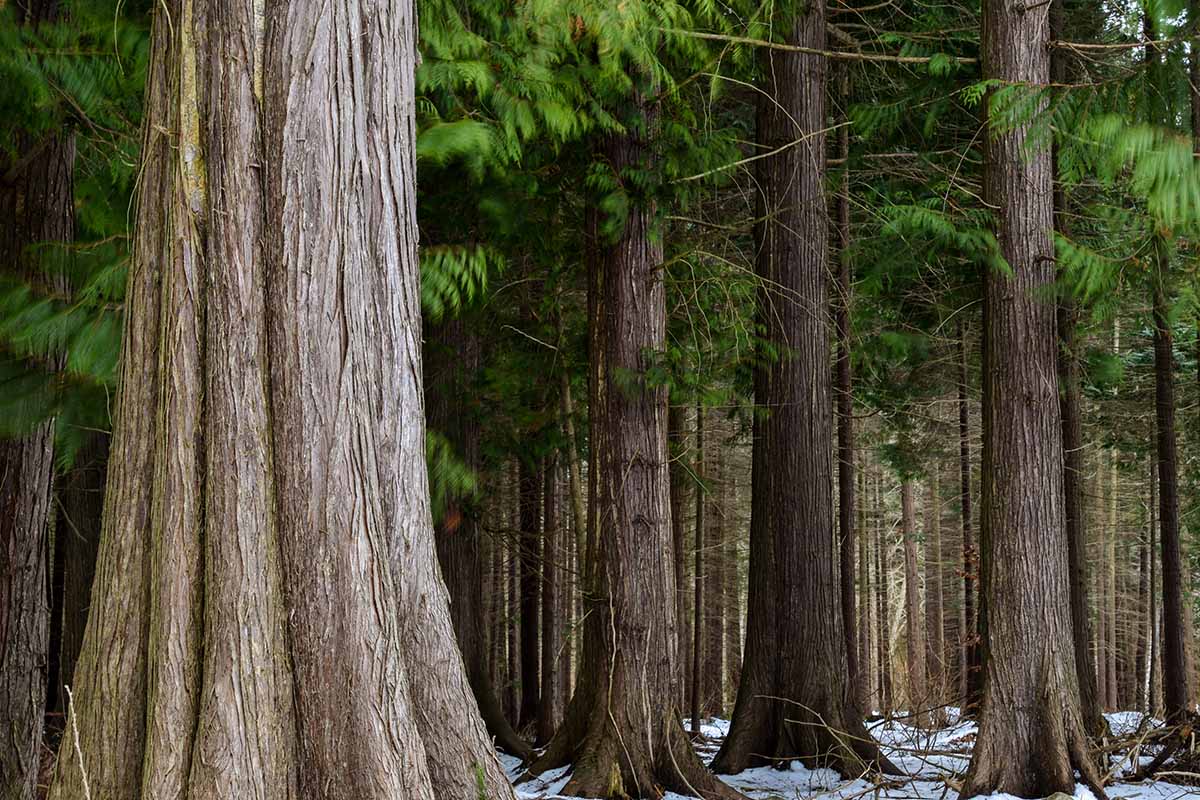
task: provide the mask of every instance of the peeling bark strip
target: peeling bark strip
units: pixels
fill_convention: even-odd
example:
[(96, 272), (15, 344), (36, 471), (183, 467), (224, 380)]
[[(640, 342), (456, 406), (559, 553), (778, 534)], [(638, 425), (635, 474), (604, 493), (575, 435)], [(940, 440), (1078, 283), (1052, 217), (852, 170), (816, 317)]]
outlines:
[[(993, 270), (986, 279), (987, 400), (991, 416), (984, 468), (987, 563), (981, 595), (999, 612), (987, 618), (984, 694), (980, 729), (963, 796), (1004, 792), (1027, 798), (1074, 790), (1074, 767), (1098, 796), (1103, 794), (1084, 728), (1073, 644), (1063, 490), (1063, 457), (1056, 363), (1056, 307), (1045, 299), (1056, 276), (1052, 245), (1052, 164), (1048, 147), (1029, 148), (1027, 128), (996, 127), (987, 136), (986, 196), (997, 212), (997, 239), (1012, 274)], [(1010, 84), (1041, 86), (1049, 82), (1049, 7), (1016, 7), (1008, 0), (985, 1), (983, 31), (985, 76)]]
[(405, 798), (451, 800), (512, 796), (480, 721), (454, 639), (446, 591), (437, 572), (425, 469), (413, 149), (414, 22), (411, 4), (364, 0), (262, 4), (253, 0), (170, 0), (156, 16), (147, 89), (142, 172), (119, 396), (93, 606), (77, 671), (75, 705), (51, 790), (51, 798)]

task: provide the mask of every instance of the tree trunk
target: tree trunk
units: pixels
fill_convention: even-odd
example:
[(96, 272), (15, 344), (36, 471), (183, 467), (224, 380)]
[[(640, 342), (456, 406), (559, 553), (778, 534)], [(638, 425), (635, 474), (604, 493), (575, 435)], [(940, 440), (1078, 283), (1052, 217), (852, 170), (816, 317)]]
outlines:
[[(747, 690), (760, 691), (764, 688), (744, 679), (726, 741), (714, 764), (733, 772), (763, 761), (763, 757), (799, 758), (810, 764), (825, 764), (857, 777), (870, 765), (888, 765), (868, 735), (847, 680), (847, 657), (840, 604), (837, 533), (834, 523), (831, 485), (833, 442), (829, 333), (824, 317), (829, 306), (827, 286), (828, 234), (824, 186), (826, 57), (816, 54), (825, 47), (825, 13), (823, 4), (812, 4), (801, 13), (782, 14), (777, 26), (789, 43), (807, 50), (764, 50), (763, 82), (757, 106), (757, 141), (766, 157), (756, 161), (759, 196), (756, 273), (766, 288), (765, 331), (779, 358), (759, 366), (766, 374), (755, 402), (767, 410), (762, 437), (754, 445), (766, 448), (764, 465), (774, 473), (765, 502), (770, 515), (775, 601), (774, 685), (761, 694), (780, 700), (747, 697)], [(803, 136), (805, 147), (790, 146)]]
[(968, 350), (966, 325), (960, 322), (958, 326), (958, 340), (959, 348), (957, 392), (959, 443), (960, 497), (960, 525), (962, 545), (962, 568), (963, 608), (960, 630), (960, 695), (964, 712), (977, 705), (978, 699), (973, 690), (976, 684), (974, 673), (978, 660), (978, 648), (975, 594), (977, 575), (976, 554), (972, 539), (973, 515), (971, 489), (971, 462), (968, 395)]
[(509, 531), (507, 539), (507, 588), (505, 628), (507, 650), (505, 706), (506, 718), (516, 725), (519, 720), (521, 705), (521, 652), (520, 635), (521, 599), (520, 570), (522, 541), (520, 533), (521, 527), (521, 487), (519, 462), (515, 461), (511, 464), (509, 485), (512, 489)]
[[(838, 134), (838, 153), (844, 164), (836, 204), (837, 296), (834, 300), (834, 315), (837, 334), (836, 385), (837, 420), (840, 599), (847, 663), (847, 674), (856, 707), (863, 710), (866, 706), (866, 687), (862, 676), (857, 651), (855, 577), (855, 450), (853, 420), (853, 393), (851, 351), (851, 288), (849, 166), (849, 124), (842, 124)], [(839, 70), (839, 87), (843, 109), (849, 105), (849, 68), (843, 65)]]
[(737, 543), (735, 505), (738, 496), (736, 476), (726, 474), (721, 490), (722, 496), (722, 507), (727, 515), (725, 526), (724, 577), (725, 583), (723, 593), (725, 604), (724, 688), (726, 693), (722, 699), (722, 714), (729, 709), (729, 700), (736, 696), (741, 670), (741, 588), (739, 549)]
[(540, 464), (535, 464), (522, 457), (520, 464), (520, 579), (520, 708), (518, 716), (518, 728), (522, 729), (537, 722), (540, 696), (539, 677), (540, 655), (539, 643), (540, 625), (539, 617), (543, 543), (541, 512), (542, 471)]
[[(738, 723), (729, 730), (724, 744), (713, 760), (712, 769), (719, 773), (732, 773), (745, 768), (750, 753), (766, 754), (774, 728), (775, 705), (766, 699), (775, 693), (776, 658), (774, 533), (772, 507), (774, 467), (766, 441), (768, 428), (765, 414), (755, 413), (752, 420), (751, 485), (751, 506), (748, 561), (746, 630), (741, 675), (732, 716)], [(763, 330), (770, 318), (774, 294), (767, 282), (760, 282), (757, 289), (756, 324)], [(753, 371), (754, 398), (757, 406), (766, 407), (769, 400), (770, 375), (768, 370), (760, 368)], [(759, 358), (768, 358), (767, 353), (759, 353)]]
[[(1106, 692), (1105, 705), (1107, 709), (1114, 711), (1121, 709), (1118, 697), (1119, 683), (1117, 668), (1118, 642), (1117, 586), (1116, 575), (1117, 548), (1116, 544), (1119, 528), (1118, 506), (1119, 484), (1117, 461), (1115, 452), (1108, 450), (1109, 468), (1109, 513), (1106, 542), (1106, 552), (1103, 564), (1106, 585), (1105, 598), (1106, 634), (1105, 652)], [(1114, 353), (1119, 353), (1118, 340), (1119, 325), (1115, 325)]]
[(1064, 453), (1063, 487), (1069, 567), (1070, 600), (1076, 672), (1080, 690), (1081, 711), (1087, 732), (1093, 737), (1099, 737), (1107, 728), (1101, 709), (1095, 674), (1092, 669), (1092, 640), (1088, 593), (1088, 559), (1083, 494), (1083, 477), (1085, 473), (1081, 410), (1080, 356), (1077, 335), (1078, 313), (1073, 300), (1066, 298), (1060, 300), (1057, 312), (1057, 326), (1059, 346), (1057, 368), (1061, 385), (1060, 412)]
[[(1087, 536), (1083, 489), (1085, 471), (1081, 408), (1082, 404), (1080, 349), (1078, 338), (1079, 311), (1073, 298), (1064, 290), (1059, 299), (1056, 321), (1058, 340), (1057, 369), (1060, 386), (1059, 406), (1064, 454), (1063, 486), (1070, 582), (1070, 602), (1076, 669), (1080, 690), (1081, 712), (1089, 735), (1096, 738), (1108, 729), (1102, 716), (1095, 677), (1091, 667), (1092, 632), (1089, 610)], [(1068, 234), (1068, 209), (1066, 192), (1062, 181), (1055, 181), (1053, 215), (1055, 232)], [(1065, 39), (1065, 21), (1064, 0), (1054, 0), (1051, 7), (1052, 38)], [(1058, 48), (1051, 53), (1051, 72), (1055, 82), (1065, 84), (1068, 80), (1065, 50)]]
[[(571, 644), (572, 648), (572, 670), (576, 669), (581, 660), (583, 638), (581, 634), (583, 573), (588, 523), (575, 428), (575, 411), (569, 378), (564, 370), (560, 378), (560, 398), (563, 429), (567, 441), (566, 458), (571, 504), (571, 521), (573, 537), (571, 544), (574, 570), (572, 575), (568, 618), (572, 620)], [(570, 697), (569, 687), (563, 686), (568, 689), (566, 695)]]
[[(669, 499), (666, 388), (646, 381), (651, 355), (664, 348), (666, 333), (665, 292), (661, 270), (662, 246), (652, 229), (655, 210), (648, 199), (631, 203), (620, 234), (600, 247), (591, 289), (603, 293), (588, 304), (595, 351), (603, 353), (595, 393), (602, 402), (591, 406), (595, 429), (600, 432), (595, 552), (585, 628), (585, 653), (579, 685), (556, 737), (530, 771), (537, 773), (572, 761), (575, 768), (562, 793), (596, 798), (655, 797), (668, 790), (711, 798), (741, 797), (706, 771), (684, 734), (675, 700), (679, 696), (676, 642), (675, 595)], [(627, 170), (653, 168), (650, 146), (636, 133), (607, 138), (600, 156), (623, 181)], [(632, 106), (629, 131), (653, 131), (654, 111), (640, 96)]]
[(513, 796), (479, 718), (454, 640), (448, 598), (437, 570), (425, 464), (412, 124), (415, 22), (410, 3), (295, 3), (258, 14), (254, 3), (210, 5), (181, 0), (162, 5), (152, 36), (139, 205), (128, 291), (122, 374), (91, 618), (77, 671), (78, 688), (51, 789), (51, 798), (236, 797), (406, 798), (448, 800)]
[(890, 571), (886, 516), (882, 492), (881, 478), (876, 478), (876, 506), (878, 515), (876, 545), (877, 612), (879, 620), (879, 630), (878, 653), (880, 710), (885, 716), (891, 713), (894, 701), (891, 662), (892, 647), (890, 622), (891, 618), (891, 608), (889, 578)]
[[(0, 800), (31, 800), (35, 796), (47, 687), (47, 664), (49, 641), (49, 609), (47, 599), (49, 544), (47, 533), (52, 494), (53, 464), (53, 421), (45, 421), (21, 437), (0, 441)], [(70, 242), (73, 238), (74, 214), (73, 175), (76, 144), (73, 135), (66, 133), (36, 142), (19, 133), (14, 164), (0, 163), (0, 234), (0, 272), (36, 283), (46, 280), (35, 265), (26, 263), (26, 249), (43, 242)], [(16, 8), (16, 24), (36, 25), (57, 15), (57, 2), (35, 0)]]
[(926, 640), (927, 676), (929, 705), (938, 709), (931, 720), (938, 725), (944, 725), (945, 715), (941, 707), (945, 700), (945, 639), (941, 529), (941, 511), (939, 491), (940, 479), (940, 464), (935, 461), (929, 476), (928, 496), (925, 520), (925, 533), (926, 555), (924, 572), (926, 593)]
[(859, 612), (858, 635), (860, 681), (862, 694), (860, 700), (863, 713), (870, 713), (874, 706), (874, 688), (875, 684), (874, 653), (872, 646), (872, 613), (873, 599), (869, 555), (870, 530), (866, 511), (869, 504), (866, 471), (860, 468), (858, 475), (859, 500), (858, 505), (858, 605)]
[(105, 482), (108, 463), (109, 434), (95, 431), (88, 436), (77, 454), (70, 472), (61, 479), (57, 495), (59, 507), (56, 517), (56, 549), (62, 549), (62, 614), (57, 679), (55, 689), (59, 699), (52, 707), (64, 711), (66, 707), (66, 696), (61, 687), (74, 685), (74, 673), (81, 649), (90, 606), (101, 525)]
[(1150, 487), (1148, 545), (1149, 585), (1149, 609), (1148, 620), (1150, 641), (1149, 645), (1147, 702), (1150, 713), (1157, 717), (1161, 717), (1163, 708), (1161, 639), (1160, 635), (1161, 615), (1159, 609), (1159, 585), (1157, 547), (1157, 485), (1156, 464), (1152, 461), (1149, 479)]
[(697, 402), (696, 409), (696, 465), (694, 470), (696, 477), (694, 540), (694, 587), (692, 633), (692, 661), (690, 695), (690, 730), (693, 737), (700, 735), (703, 716), (703, 671), (706, 639), (705, 634), (705, 602), (703, 553), (707, 545), (705, 537), (706, 479), (705, 448), (705, 416), (703, 406)]
[[(1156, 450), (1158, 469), (1159, 514), (1161, 534), (1162, 584), (1164, 626), (1163, 649), (1164, 696), (1166, 716), (1171, 720), (1181, 720), (1188, 709), (1191, 691), (1185, 627), (1192, 625), (1187, 615), (1184, 588), (1184, 568), (1181, 551), (1178, 488), (1178, 465), (1175, 422), (1176, 407), (1173, 347), (1173, 334), (1170, 322), (1170, 261), (1169, 244), (1157, 229), (1153, 235), (1152, 301), (1153, 305), (1156, 434)], [(1156, 49), (1146, 48), (1150, 88), (1157, 92), (1166, 84), (1160, 75), (1161, 61)], [(1144, 35), (1157, 37), (1153, 17), (1147, 13), (1144, 18)], [(1200, 120), (1200, 113), (1196, 109), (1195, 87), (1191, 87), (1192, 117)], [(1160, 123), (1167, 113), (1163, 110), (1153, 115), (1152, 122)], [(1189, 3), (1189, 12), (1196, 12), (1196, 5)]]
[(673, 560), (675, 575), (675, 610), (678, 623), (676, 647), (679, 654), (681, 694), (677, 701), (682, 709), (691, 698), (685, 695), (691, 685), (691, 659), (685, 656), (690, 652), (692, 621), (689, 615), (687, 599), (688, 593), (686, 551), (686, 534), (684, 508), (687, 496), (687, 485), (692, 481), (683, 459), (686, 449), (686, 421), (685, 406), (673, 403), (668, 410), (668, 439), (671, 459), (670, 466), (670, 496)]
[(543, 464), (544, 541), (543, 545), (541, 597), (541, 692), (538, 710), (538, 743), (547, 743), (552, 737), (561, 713), (557, 705), (556, 662), (560, 647), (560, 622), (557, 618), (558, 574), (561, 562), (560, 518), (556, 484), (557, 456), (551, 455), (546, 458)]
[(711, 442), (706, 449), (712, 475), (706, 496), (708, 508), (705, 518), (708, 527), (703, 552), (705, 583), (705, 643), (704, 652), (702, 713), (707, 717), (719, 716), (723, 712), (725, 596), (725, 537), (727, 533), (724, 507), (721, 501), (725, 477), (724, 456), (720, 446), (721, 435), (718, 427), (710, 438)]
[[(993, 269), (986, 279), (986, 341), (988, 435), (984, 469), (988, 549), (983, 592), (993, 613), (987, 614), (984, 694), (979, 732), (963, 792), (964, 796), (1002, 792), (1028, 798), (1075, 790), (1075, 767), (1099, 798), (1103, 793), (1098, 772), (1090, 757), (1081, 710), (1071, 627), (1068, 553), (1062, 491), (1063, 457), (1055, 351), (1055, 310), (1043, 297), (1054, 281), (1052, 165), (1048, 148), (1029, 145), (1027, 127), (995, 126), (986, 139), (985, 199), (997, 209), (998, 241), (1010, 272)], [(1049, 8), (1016, 8), (1006, 0), (985, 0), (983, 30), (984, 76), (1007, 83), (1043, 86), (1049, 82)]]
[(922, 711), (928, 704), (926, 689), (924, 621), (922, 613), (918, 563), (918, 546), (915, 521), (914, 498), (914, 487), (911, 479), (905, 479), (902, 484), (902, 526), (904, 549), (907, 689), (908, 713), (918, 727), (928, 726), (929, 716)]
[[(483, 552), (478, 517), (469, 497), (450, 497), (444, 518), (435, 530), (438, 559), (450, 599), (450, 610), (455, 634), (470, 685), (488, 732), (505, 751), (525, 758), (533, 752), (507, 721), (488, 675), (483, 602), (479, 589), (483, 580)], [(478, 420), (472, 417), (467, 403), (480, 362), (479, 340), (461, 319), (451, 319), (433, 327), (427, 334), (424, 354), (426, 417), (430, 428), (445, 436), (464, 465), (475, 474), (481, 467)]]

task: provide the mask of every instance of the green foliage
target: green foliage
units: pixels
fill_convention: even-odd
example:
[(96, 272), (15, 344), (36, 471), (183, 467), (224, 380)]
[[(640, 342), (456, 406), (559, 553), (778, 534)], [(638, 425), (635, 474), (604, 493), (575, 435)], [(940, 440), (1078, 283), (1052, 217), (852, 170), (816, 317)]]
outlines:
[(456, 454), (452, 445), (446, 437), (436, 431), (428, 430), (426, 436), (426, 461), (434, 523), (444, 522), (449, 512), (462, 513), (464, 504), (470, 504), (477, 492), (477, 483), (475, 474)]

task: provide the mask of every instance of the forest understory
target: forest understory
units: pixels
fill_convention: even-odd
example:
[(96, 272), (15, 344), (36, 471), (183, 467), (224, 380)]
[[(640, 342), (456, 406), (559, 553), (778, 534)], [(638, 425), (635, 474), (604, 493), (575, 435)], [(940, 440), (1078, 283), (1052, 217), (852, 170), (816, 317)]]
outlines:
[[(959, 708), (946, 708), (947, 725), (941, 728), (916, 728), (900, 714), (867, 722), (868, 731), (881, 745), (888, 758), (909, 777), (867, 775), (849, 780), (830, 769), (809, 769), (796, 760), (783, 767), (758, 767), (720, 778), (753, 800), (794, 800), (798, 798), (827, 798), (831, 800), (958, 800), (978, 729), (975, 720), (961, 719)], [(1105, 714), (1112, 736), (1106, 744), (1108, 764), (1106, 788), (1110, 800), (1177, 800), (1200, 797), (1200, 753), (1162, 772), (1154, 779), (1136, 779), (1137, 768), (1149, 765), (1161, 749), (1147, 742), (1162, 725), (1162, 721), (1133, 710)], [(518, 798), (533, 800), (557, 800), (570, 777), (570, 766), (552, 770), (528, 780), (519, 758), (501, 753), (501, 759), (515, 787)], [(729, 720), (711, 717), (701, 727), (701, 736), (695, 739), (696, 751), (708, 765), (722, 745), (729, 730)], [(1090, 789), (1079, 783), (1073, 796), (1079, 800), (1096, 800)], [(667, 793), (663, 800), (682, 800), (693, 796)], [(999, 792), (990, 797), (1005, 800), (1014, 796)]]

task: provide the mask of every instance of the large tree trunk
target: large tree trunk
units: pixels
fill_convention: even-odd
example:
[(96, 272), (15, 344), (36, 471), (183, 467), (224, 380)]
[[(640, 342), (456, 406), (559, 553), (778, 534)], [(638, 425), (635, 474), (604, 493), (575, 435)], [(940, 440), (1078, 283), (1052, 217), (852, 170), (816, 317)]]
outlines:
[[(774, 681), (768, 688), (743, 680), (729, 735), (715, 763), (723, 770), (738, 771), (774, 756), (830, 765), (848, 775), (860, 775), (868, 766), (885, 762), (867, 733), (847, 679), (847, 653), (839, 591), (838, 546), (831, 487), (833, 434), (827, 288), (828, 232), (824, 186), (826, 57), (815, 52), (825, 48), (825, 6), (813, 3), (801, 13), (781, 14), (779, 29), (785, 31), (787, 43), (806, 50), (765, 50), (757, 115), (757, 142), (766, 156), (756, 162), (759, 192), (756, 271), (766, 288), (765, 330), (778, 357), (758, 368), (766, 373), (755, 401), (766, 411), (762, 436), (754, 444), (765, 449), (765, 467), (774, 473), (765, 505), (770, 516), (771, 550), (757, 555), (774, 559)], [(804, 147), (790, 146), (803, 136)], [(748, 689), (767, 697), (747, 696)]]
[[(656, 797), (666, 790), (712, 798), (740, 796), (706, 771), (684, 734), (676, 704), (678, 682), (673, 551), (669, 501), (666, 389), (645, 380), (650, 356), (664, 347), (666, 332), (665, 291), (661, 272), (662, 246), (652, 228), (655, 211), (649, 200), (632, 202), (619, 235), (601, 246), (592, 288), (603, 293), (588, 308), (596, 350), (604, 352), (596, 392), (602, 401), (591, 409), (600, 438), (595, 550), (589, 611), (585, 621), (586, 652), (579, 684), (561, 727), (533, 772), (573, 761), (574, 769), (564, 794), (597, 798)], [(635, 133), (609, 137), (600, 155), (622, 181), (629, 169), (646, 169), (651, 156), (647, 142)], [(640, 98), (633, 103), (631, 131), (653, 131), (653, 108)]]
[(415, 24), (410, 3), (291, 3), (264, 16), (254, 2), (164, 3), (152, 32), (140, 198), (129, 287), (122, 375), (93, 606), (78, 669), (78, 689), (51, 789), (51, 798), (236, 797), (407, 798), (453, 800), (513, 796), (478, 716), (454, 640), (448, 599), (437, 570), (424, 455), (413, 145)]
[[(0, 800), (33, 800), (37, 780), (47, 685), (49, 611), (47, 596), (48, 542), (47, 531), (52, 492), (53, 460), (53, 422), (43, 422), (25, 436), (0, 442)], [(25, 263), (27, 247), (44, 242), (69, 242), (73, 237), (74, 211), (73, 178), (75, 143), (73, 134), (49, 135), (36, 142), (22, 134), (18, 138), (18, 150), (13, 165), (0, 161), (0, 270), (14, 277), (40, 283), (45, 279), (33, 265)], [(36, 0), (17, 8), (17, 24), (35, 25), (54, 16), (58, 3)]]
[[(1055, 350), (1055, 309), (1043, 296), (1054, 281), (1052, 163), (1046, 146), (1030, 146), (1027, 127), (994, 126), (987, 137), (986, 199), (997, 211), (999, 244), (1010, 272), (993, 268), (986, 281), (988, 444), (984, 458), (987, 563), (983, 594), (990, 598), (986, 629), (985, 683), (980, 727), (963, 796), (1004, 792), (1028, 798), (1075, 790), (1074, 767), (1098, 796), (1103, 794), (1082, 718), (1072, 642), (1068, 556), (1062, 489), (1063, 460)], [(985, 0), (983, 29), (984, 75), (1006, 83), (1044, 86), (1049, 80), (1049, 8), (1016, 8), (1007, 0)]]
[[(484, 557), (478, 517), (469, 497), (448, 498), (447, 509), (435, 532), (438, 559), (450, 599), (450, 610), (456, 638), (470, 685), (488, 732), (503, 750), (523, 758), (533, 751), (517, 734), (505, 717), (488, 673), (483, 601), (479, 589), (482, 584)], [(481, 467), (478, 421), (472, 417), (466, 402), (480, 362), (479, 341), (462, 320), (452, 319), (440, 324), (428, 332), (425, 348), (425, 386), (426, 416), (430, 428), (445, 436), (465, 466), (476, 473)]]
[(902, 485), (902, 525), (904, 553), (907, 691), (908, 712), (917, 726), (926, 726), (930, 718), (924, 711), (927, 703), (926, 685), (924, 621), (921, 610), (921, 594), (918, 564), (918, 546), (915, 520), (914, 487), (911, 479), (905, 479)]

